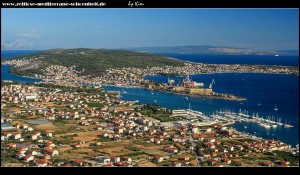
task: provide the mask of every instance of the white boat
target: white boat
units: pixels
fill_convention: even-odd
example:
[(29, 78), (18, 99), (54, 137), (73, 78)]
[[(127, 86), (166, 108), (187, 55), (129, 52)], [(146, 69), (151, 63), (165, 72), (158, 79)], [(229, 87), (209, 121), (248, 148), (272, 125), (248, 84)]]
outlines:
[(260, 126), (262, 126), (266, 128), (270, 128), (272, 126), (266, 123), (261, 123)]
[(275, 124), (273, 124), (272, 127), (277, 127), (277, 125)]
[(275, 55), (273, 56), (280, 56), (277, 54)]
[(154, 100), (154, 102), (157, 102), (157, 100)]
[(278, 111), (278, 109), (275, 104), (274, 110), (277, 111)]

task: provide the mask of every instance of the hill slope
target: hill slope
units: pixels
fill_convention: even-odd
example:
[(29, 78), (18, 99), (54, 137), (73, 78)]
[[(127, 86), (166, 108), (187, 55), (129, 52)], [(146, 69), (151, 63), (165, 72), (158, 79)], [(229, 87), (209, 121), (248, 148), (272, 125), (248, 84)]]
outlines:
[(77, 49), (55, 49), (38, 52), (15, 57), (9, 59), (15, 59), (32, 60), (35, 58), (39, 58), (28, 64), (18, 67), (12, 69), (11, 72), (23, 75), (29, 75), (33, 73), (39, 73), (40, 69), (50, 65), (58, 65), (68, 67), (75, 65), (78, 70), (86, 69), (82, 74), (85, 75), (96, 75), (103, 72), (109, 68), (136, 67), (144, 68), (157, 66), (159, 67), (168, 65), (171, 66), (179, 66), (183, 65), (183, 62), (179, 60), (162, 56), (146, 53), (142, 53), (134, 51), (122, 50), (98, 49), (90, 49), (81, 48)]

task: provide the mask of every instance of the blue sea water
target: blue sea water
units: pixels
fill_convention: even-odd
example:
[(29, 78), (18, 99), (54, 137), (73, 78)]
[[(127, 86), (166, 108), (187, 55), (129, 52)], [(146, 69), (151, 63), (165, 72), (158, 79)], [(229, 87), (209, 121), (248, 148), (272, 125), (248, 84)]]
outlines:
[(21, 55), (28, 54), (40, 51), (41, 50), (2, 50), (1, 53), (1, 58), (9, 58), (15, 56)]
[(250, 64), (269, 65), (273, 65), (292, 66), (299, 66), (299, 56), (283, 56), (261, 55), (214, 55), (192, 54), (186, 54), (164, 53), (160, 53), (157, 55), (160, 55), (177, 58), (183, 60), (195, 62), (199, 62), (209, 64)]
[[(24, 77), (9, 73), (8, 72), (10, 68), (10, 66), (1, 65), (1, 80), (8, 80), (20, 82), (34, 82), (41, 81), (38, 79)], [(36, 52), (38, 51), (36, 50), (4, 50), (6, 51), (1, 51), (1, 58), (10, 58), (14, 56), (22, 55), (31, 53)]]
[[(138, 100), (142, 103), (150, 104), (154, 103), (172, 109), (184, 109), (189, 108), (189, 103), (193, 110), (201, 111), (207, 114), (211, 114), (216, 111), (224, 109), (238, 112), (240, 109), (248, 111), (250, 115), (258, 113), (261, 116), (273, 116), (277, 118), (281, 118), (283, 122), (288, 121), (295, 127), (291, 128), (286, 128), (280, 127), (267, 129), (252, 123), (237, 123), (230, 125), (240, 131), (244, 131), (257, 136), (265, 138), (281, 140), (287, 143), (294, 145), (299, 144), (299, 90), (298, 77), (292, 75), (270, 74), (229, 73), (221, 74), (212, 74), (194, 75), (190, 76), (194, 81), (206, 83), (204, 84), (208, 85), (214, 77), (216, 84), (213, 85), (214, 92), (218, 92), (231, 93), (248, 99), (245, 101), (236, 101), (190, 96), (179, 95), (170, 93), (150, 91), (148, 90), (136, 88), (122, 88), (109, 86), (105, 87), (105, 90), (114, 90), (122, 92), (124, 89), (127, 93), (121, 94), (121, 99), (128, 100)], [(167, 82), (168, 76), (146, 76), (147, 79), (162, 82)], [(168, 77), (175, 79), (181, 79), (184, 77)], [(274, 106), (277, 105), (278, 111), (274, 111)], [(243, 127), (247, 125), (247, 129)], [(189, 97), (187, 99), (183, 97)], [(259, 102), (261, 106), (258, 105)]]
[[(273, 115), (275, 117), (282, 118), (282, 121), (288, 120), (294, 128), (286, 128), (280, 127), (267, 129), (263, 128), (256, 124), (250, 123), (237, 123), (230, 125), (240, 131), (244, 131), (265, 138), (280, 140), (292, 145), (299, 144), (299, 77), (293, 75), (273, 74), (260, 74), (238, 73), (219, 73), (217, 74), (211, 74), (191, 75), (190, 77), (197, 82), (203, 82), (207, 87), (213, 78), (216, 82), (213, 86), (213, 90), (216, 92), (230, 93), (247, 98), (247, 101), (232, 101), (228, 100), (194, 97), (182, 98), (186, 96), (169, 93), (152, 91), (138, 88), (126, 88), (107, 86), (103, 89), (108, 90), (117, 90), (121, 92), (126, 91), (127, 93), (121, 93), (121, 99), (126, 100), (138, 100), (142, 103), (154, 103), (172, 109), (183, 109), (188, 108), (190, 103), (191, 108), (211, 115), (214, 111), (222, 109), (229, 109), (238, 112), (240, 109), (248, 111), (250, 115), (257, 112), (261, 116)], [(287, 63), (283, 61), (278, 62), (269, 60), (269, 56), (259, 56), (261, 60), (254, 56), (259, 64), (261, 64), (298, 65), (298, 60)], [(15, 75), (7, 73), (8, 67), (1, 65), (1, 81), (5, 78), (9, 80), (22, 81), (31, 81), (23, 77), (17, 76), (19, 78), (13, 79)], [(167, 82), (168, 76), (146, 76), (147, 79), (154, 80), (160, 82)], [(230, 62), (241, 64), (251, 64), (253, 57), (249, 57), (248, 60), (237, 59)], [(25, 53), (21, 51), (15, 53), (4, 53), (7, 51), (1, 51), (1, 59), (8, 55), (20, 55)], [(215, 57), (211, 56), (209, 61), (216, 63), (224, 63), (220, 56)], [(181, 54), (173, 54), (173, 58), (183, 59)], [(184, 77), (169, 77), (178, 82)], [(189, 55), (183, 60), (188, 60), (195, 55)], [(202, 62), (202, 60), (196, 59), (196, 54), (194, 62)], [(273, 111), (276, 104), (278, 111)], [(227, 55), (225, 59), (230, 59)], [(256, 105), (261, 102), (261, 106)]]

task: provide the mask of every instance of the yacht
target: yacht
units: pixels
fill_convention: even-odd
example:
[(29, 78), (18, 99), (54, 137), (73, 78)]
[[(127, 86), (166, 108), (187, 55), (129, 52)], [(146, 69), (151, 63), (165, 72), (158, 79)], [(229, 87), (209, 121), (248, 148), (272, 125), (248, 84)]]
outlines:
[(275, 104), (274, 110), (277, 111), (278, 111), (278, 109)]
[(272, 126), (266, 123), (261, 123), (260, 126), (262, 126), (266, 128), (270, 128)]

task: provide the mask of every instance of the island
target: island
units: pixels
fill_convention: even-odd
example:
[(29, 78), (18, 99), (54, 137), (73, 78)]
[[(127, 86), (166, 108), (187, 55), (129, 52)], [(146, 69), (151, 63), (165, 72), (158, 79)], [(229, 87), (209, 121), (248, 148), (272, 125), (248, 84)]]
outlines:
[(203, 87), (195, 86), (194, 82), (186, 78), (181, 85), (176, 87), (168, 82), (168, 84), (150, 81), (144, 78), (147, 75), (188, 75), (210, 73), (223, 73), (227, 72), (248, 73), (279, 73), (299, 75), (299, 68), (291, 66), (254, 65), (246, 65), (236, 64), (232, 65), (222, 64), (206, 64), (180, 60), (173, 58), (141, 52), (122, 50), (100, 49), (90, 49), (80, 48), (78, 49), (53, 49), (2, 60), (2, 64), (12, 66), (10, 72), (20, 75), (38, 78), (42, 79), (44, 84), (51, 84), (78, 87), (85, 85), (111, 85), (143, 88), (147, 89), (181, 94), (190, 95), (194, 95), (211, 98), (217, 98), (229, 100), (246, 100), (246, 98), (240, 97), (230, 94), (214, 92), (212, 88), (213, 80), (209, 87)]

